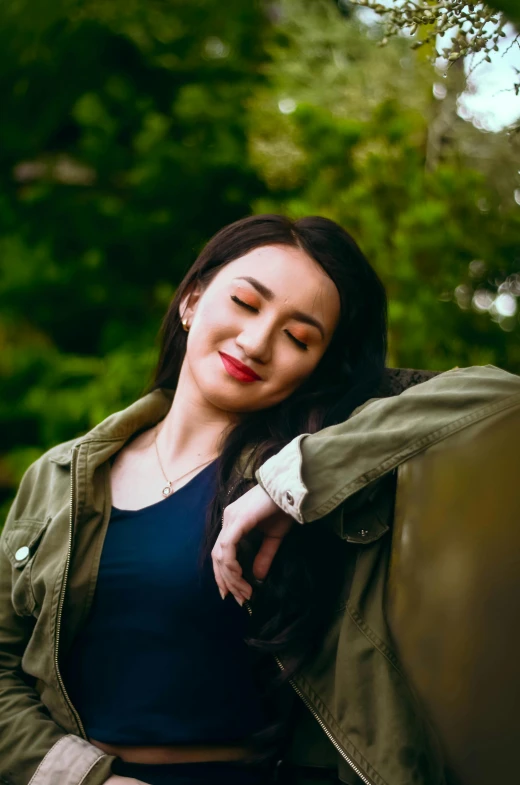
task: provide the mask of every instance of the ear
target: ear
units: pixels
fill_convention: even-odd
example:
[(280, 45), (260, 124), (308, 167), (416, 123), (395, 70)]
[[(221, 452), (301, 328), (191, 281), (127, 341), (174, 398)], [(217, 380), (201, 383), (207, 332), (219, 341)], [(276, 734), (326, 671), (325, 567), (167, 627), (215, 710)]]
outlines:
[(202, 293), (202, 288), (199, 281), (193, 282), (185, 293), (179, 305), (179, 314), (181, 321), (185, 318), (190, 325), (195, 313), (197, 305)]

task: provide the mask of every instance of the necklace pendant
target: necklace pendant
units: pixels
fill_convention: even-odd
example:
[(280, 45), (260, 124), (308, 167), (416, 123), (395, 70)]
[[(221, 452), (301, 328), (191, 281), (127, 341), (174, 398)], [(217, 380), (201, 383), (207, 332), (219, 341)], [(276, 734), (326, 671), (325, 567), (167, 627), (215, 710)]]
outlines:
[(162, 495), (166, 497), (170, 495), (172, 491), (172, 482), (170, 481), (162, 490)]

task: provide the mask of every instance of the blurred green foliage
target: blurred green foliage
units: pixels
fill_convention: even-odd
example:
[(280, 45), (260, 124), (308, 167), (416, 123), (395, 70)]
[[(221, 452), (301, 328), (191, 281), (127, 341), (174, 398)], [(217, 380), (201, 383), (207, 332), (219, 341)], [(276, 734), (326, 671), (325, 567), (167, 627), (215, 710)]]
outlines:
[(503, 134), (483, 134), (461, 120), (456, 113), (457, 76), (447, 79), (445, 100), (432, 98), (432, 85), (440, 77), (400, 39), (377, 49), (378, 28), (368, 28), (331, 0), (228, 1), (224, 6), (214, 0), (53, 0), (5, 0), (0, 11), (0, 90), (4, 100), (0, 136), (0, 426), (3, 436), (0, 460), (0, 493), (5, 506), (27, 464), (53, 444), (77, 435), (139, 395), (148, 383), (156, 355), (156, 332), (175, 287), (205, 242), (220, 227), (251, 212), (279, 211), (294, 216), (319, 213), (337, 220), (354, 234), (385, 282), (390, 296), (390, 365), (441, 369), (489, 362), (520, 373), (520, 323), (515, 307), (520, 290), (520, 210), (513, 197), (518, 141)]

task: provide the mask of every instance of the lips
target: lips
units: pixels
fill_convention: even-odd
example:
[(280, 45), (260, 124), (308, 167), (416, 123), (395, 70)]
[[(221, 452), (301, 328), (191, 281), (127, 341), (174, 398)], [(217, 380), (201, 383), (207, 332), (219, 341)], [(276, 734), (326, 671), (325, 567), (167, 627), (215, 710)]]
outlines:
[(223, 364), (227, 372), (236, 379), (243, 382), (252, 382), (261, 380), (261, 377), (256, 374), (253, 370), (235, 358), (220, 351), (219, 353)]

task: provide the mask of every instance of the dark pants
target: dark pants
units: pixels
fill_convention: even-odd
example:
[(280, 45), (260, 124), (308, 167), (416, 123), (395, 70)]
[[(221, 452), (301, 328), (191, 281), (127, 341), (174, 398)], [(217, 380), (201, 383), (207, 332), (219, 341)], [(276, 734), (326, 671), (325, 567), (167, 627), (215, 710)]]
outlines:
[(246, 764), (239, 762), (220, 762), (173, 764), (146, 764), (126, 763), (118, 758), (112, 768), (112, 773), (137, 779), (149, 785), (342, 785), (335, 770), (307, 767), (270, 764)]
[(220, 762), (153, 764), (130, 763), (117, 759), (112, 766), (112, 773), (122, 776), (135, 778), (149, 785), (269, 785), (274, 782), (274, 767), (256, 764), (245, 764), (241, 762)]

